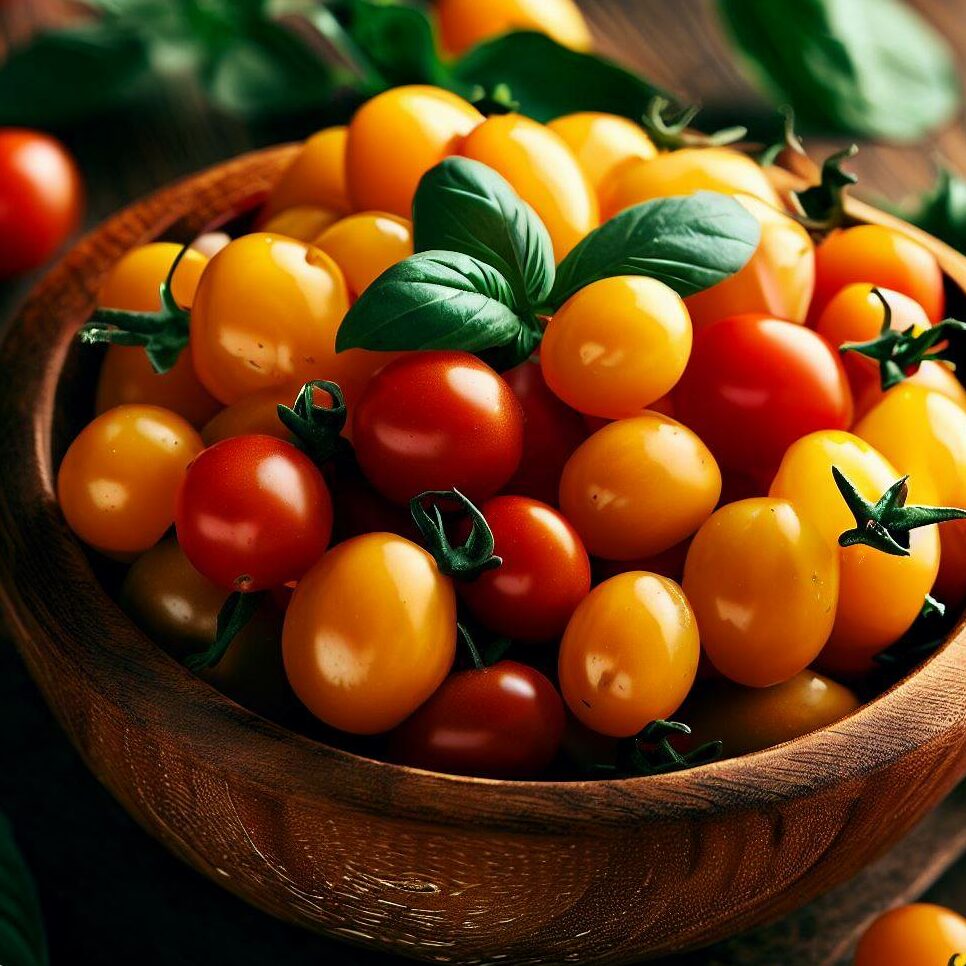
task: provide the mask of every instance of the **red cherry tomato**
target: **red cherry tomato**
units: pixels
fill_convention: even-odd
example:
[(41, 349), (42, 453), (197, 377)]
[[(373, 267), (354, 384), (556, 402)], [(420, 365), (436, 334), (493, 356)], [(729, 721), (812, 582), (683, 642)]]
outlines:
[(492, 630), (516, 640), (546, 641), (562, 634), (575, 608), (589, 591), (591, 578), (589, 558), (577, 533), (561, 514), (548, 505), (526, 497), (500, 496), (487, 501), (481, 508), (494, 535), (496, 553), (504, 561), (499, 568), (486, 572), (472, 582), (460, 582), (458, 592), (476, 618)]
[(458, 672), (449, 677), (429, 699), (395, 731), (389, 742), (393, 758), (408, 765), (448, 773), (497, 778), (525, 778), (537, 776), (553, 761), (561, 744), (565, 723), (563, 704), (559, 694), (547, 678), (536, 669), (505, 659), (488, 668)]
[(518, 470), (507, 486), (508, 492), (528, 496), (555, 506), (558, 501), (559, 485), (564, 466), (572, 453), (590, 435), (583, 416), (563, 403), (547, 386), (539, 363), (529, 360), (503, 374), (504, 379), (520, 402), (524, 418), (524, 433), (523, 454)]
[(852, 419), (852, 401), (844, 370), (838, 356), (822, 338), (809, 328), (765, 316), (749, 314), (731, 317), (708, 326), (697, 334), (688, 368), (674, 392), (675, 411), (682, 422), (697, 433), (724, 467), (751, 474), (770, 473), (778, 466), (787, 447), (798, 438), (821, 429), (847, 429)]
[(291, 444), (270, 436), (253, 435), (229, 438), (207, 449), (190, 464), (178, 496), (175, 520), (179, 544), (194, 567), (211, 581), (227, 589), (251, 591), (275, 587), (301, 578), (328, 548), (332, 527), (332, 503), (323, 476), (307, 456)]
[(9, 128), (0, 130), (0, 278), (8, 277), (37, 267), (50, 259), (80, 224), (83, 206), (83, 185), (74, 161), (60, 142), (36, 131)]
[(519, 402), (499, 375), (473, 355), (456, 351), (432, 351), (407, 354), (393, 361), (373, 377), (355, 409), (351, 434), (360, 466), (374, 487), (390, 500), (404, 505), (422, 491), (458, 488), (477, 504), (499, 490), (511, 477), (520, 463), (523, 447), (523, 415)]

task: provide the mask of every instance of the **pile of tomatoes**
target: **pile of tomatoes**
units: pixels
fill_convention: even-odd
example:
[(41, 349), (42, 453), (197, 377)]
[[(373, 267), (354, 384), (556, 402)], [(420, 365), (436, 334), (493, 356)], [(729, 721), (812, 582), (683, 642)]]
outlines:
[[(966, 392), (946, 358), (955, 333), (903, 368), (887, 390), (871, 351), (842, 351), (845, 343), (882, 343), (884, 323), (904, 346), (945, 317), (944, 279), (932, 253), (896, 228), (868, 225), (815, 230), (752, 157), (724, 146), (656, 147), (641, 125), (607, 114), (578, 114), (543, 125), (513, 113), (486, 117), (455, 94), (428, 87), (402, 87), (368, 101), (345, 128), (327, 128), (307, 141), (246, 233), (192, 247), (155, 243), (126, 254), (102, 285), (99, 338), (111, 342), (101, 365), (96, 418), (74, 439), (59, 468), (58, 495), (67, 522), (85, 544), (127, 565), (121, 601), (147, 633), (238, 701), (286, 721), (296, 705), (339, 733), (383, 736), (371, 746), (394, 761), (454, 773), (515, 778), (670, 769), (705, 760), (709, 741), (731, 756), (769, 747), (829, 723), (854, 709), (878, 655), (902, 641), (924, 609), (960, 608), (966, 596), (966, 521), (913, 522), (903, 503), (966, 508)], [(636, 205), (706, 189), (734, 197), (760, 225), (760, 242), (745, 266), (721, 283), (683, 299), (663, 281), (632, 272), (601, 278), (580, 289), (546, 319), (535, 356), (502, 371), (458, 345), (413, 351), (335, 350), (338, 327), (372, 282), (414, 254), (412, 199), (425, 173), (455, 154), (497, 170), (545, 224), (558, 263), (603, 221)]]

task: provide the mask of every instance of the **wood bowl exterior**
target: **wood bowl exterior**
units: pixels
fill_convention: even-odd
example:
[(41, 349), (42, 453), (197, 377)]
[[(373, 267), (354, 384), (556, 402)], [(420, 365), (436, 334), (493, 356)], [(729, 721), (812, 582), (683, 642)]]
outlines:
[[(505, 782), (443, 776), (361, 758), (292, 733), (242, 709), (193, 676), (141, 634), (105, 592), (58, 511), (54, 492), (56, 448), (78, 416), (67, 387), (78, 374), (71, 347), (105, 274), (124, 252), (174, 229), (185, 236), (257, 201), (293, 154), (289, 147), (241, 157), (154, 195), (119, 214), (81, 242), (42, 282), (24, 306), (0, 346), (4, 496), (0, 513), (0, 606), (33, 678), (90, 768), (143, 827), (196, 869), (265, 911), (335, 937), (428, 961), (472, 964), (630, 963), (713, 941), (785, 914), (850, 876), (906, 833), (966, 773), (966, 625), (919, 671), (840, 723), (777, 748), (683, 773), (642, 779), (563, 783)], [(966, 260), (927, 238), (960, 291), (966, 289)], [(892, 220), (858, 204), (853, 211), (861, 220)]]

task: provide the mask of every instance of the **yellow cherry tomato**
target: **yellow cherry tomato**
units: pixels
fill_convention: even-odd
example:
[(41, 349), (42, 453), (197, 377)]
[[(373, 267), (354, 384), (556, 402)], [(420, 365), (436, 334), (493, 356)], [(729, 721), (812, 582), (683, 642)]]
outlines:
[(346, 127), (338, 126), (325, 129), (308, 138), (293, 161), (280, 178), (266, 203), (262, 217), (269, 218), (287, 209), (305, 206), (320, 208), (339, 214), (348, 213), (351, 209), (346, 183), (346, 154), (348, 131)]
[(814, 246), (808, 231), (787, 215), (750, 195), (737, 194), (736, 199), (760, 222), (761, 239), (754, 255), (739, 272), (715, 286), (689, 297), (686, 301), (694, 326), (698, 328), (733, 315), (748, 313), (760, 313), (791, 322), (802, 323), (806, 318), (815, 283), (815, 267)]
[(448, 673), (454, 660), (456, 637), (456, 604), (452, 581), (441, 575), (433, 558), (419, 546), (401, 537), (386, 533), (370, 533), (344, 542), (328, 552), (299, 583), (288, 608), (283, 633), (283, 653), (288, 679), (297, 696), (315, 716), (328, 724), (350, 733), (371, 734), (388, 731), (407, 717), (437, 689)]
[(948, 909), (932, 904), (919, 903), (904, 906), (888, 911), (875, 920), (861, 937), (856, 951), (855, 966), (958, 966), (966, 960), (966, 918)]
[(357, 111), (350, 124), (347, 147), (347, 174), (349, 193), (355, 210), (385, 211), (404, 217), (411, 217), (413, 195), (422, 176), (447, 156), (456, 153), (462, 139), (485, 118), (469, 103), (453, 93), (432, 86), (411, 85), (394, 88), (372, 98)]
[(698, 631), (692, 610), (681, 588), (669, 578), (642, 571), (631, 571), (610, 578), (593, 589), (575, 609), (561, 642), (558, 663), (561, 692), (574, 716), (593, 731), (614, 737), (637, 735), (649, 722), (669, 717), (683, 702), (695, 680), (700, 652)]
[(305, 242), (311, 242), (322, 232), (342, 218), (342, 213), (326, 208), (307, 206), (298, 206), (285, 209), (267, 219), (261, 227), (262, 232), (279, 235)]
[(579, 112), (551, 120), (547, 125), (567, 143), (598, 196), (598, 200), (603, 204), (603, 194), (609, 178), (619, 165), (632, 159), (650, 159), (657, 155), (657, 149), (640, 125), (626, 118), (612, 114), (592, 112)]
[(95, 418), (72, 442), (60, 466), (57, 484), (58, 500), (69, 526), (84, 542), (105, 553), (122, 556), (140, 553), (154, 545), (173, 524), (176, 495), (188, 464), (204, 448), (200, 436), (181, 416), (157, 406), (121, 405)]
[[(960, 408), (966, 411), (966, 387), (958, 380), (955, 370), (945, 363), (937, 361), (924, 361), (914, 373), (906, 377), (905, 384), (936, 392), (950, 399)], [(854, 417), (857, 422), (883, 399), (884, 394), (877, 376), (866, 382), (863, 388), (858, 391), (853, 390), (854, 408)]]
[(546, 34), (562, 45), (578, 51), (591, 50), (592, 40), (586, 21), (574, 0), (449, 0), (438, 0), (436, 8), (442, 46), (447, 53), (457, 56), (484, 40), (513, 31), (538, 31)]
[[(803, 516), (821, 531), (830, 547), (837, 548), (840, 564), (840, 592), (834, 627), (821, 657), (821, 667), (849, 674), (866, 669), (871, 658), (901, 637), (916, 618), (935, 579), (939, 565), (939, 536), (936, 525), (916, 529), (910, 532), (910, 557), (898, 557), (864, 546), (838, 547), (839, 534), (855, 526), (855, 521), (831, 477), (831, 468), (834, 464), (849, 478), (863, 497), (875, 502), (901, 474), (882, 454), (856, 435), (840, 431), (820, 431), (804, 437), (790, 446), (770, 487), (770, 495), (791, 500)], [(910, 503), (924, 502), (921, 491), (913, 483), (910, 488)]]
[(685, 565), (683, 588), (696, 614), (703, 651), (717, 670), (731, 680), (750, 687), (767, 687), (781, 683), (805, 669), (821, 651), (832, 630), (839, 590), (839, 562), (835, 547), (829, 544), (818, 529), (790, 501), (768, 498), (752, 498), (728, 504), (715, 512), (700, 528), (691, 543)]
[(553, 316), (544, 334), (539, 354), (546, 385), (569, 406), (587, 414), (615, 420), (636, 415), (669, 392), (683, 374), (691, 351), (692, 335), (690, 317), (682, 299), (670, 287), (650, 277), (618, 276), (596, 281), (577, 292)]
[(631, 206), (657, 198), (691, 194), (700, 190), (716, 191), (726, 194), (748, 194), (779, 210), (782, 206), (779, 196), (761, 167), (748, 156), (730, 148), (686, 148), (661, 154), (650, 160), (626, 162), (613, 172), (610, 185), (606, 189), (602, 217), (606, 219)]
[(595, 191), (566, 142), (549, 128), (521, 115), (508, 114), (491, 117), (472, 131), (463, 142), (460, 153), (485, 164), (497, 171), (510, 183), (524, 201), (530, 204), (544, 223), (550, 235), (558, 263), (599, 221), (599, 209)]
[(291, 442), (293, 436), (278, 417), (278, 404), (292, 406), (303, 384), (294, 382), (277, 386), (271, 386), (245, 396), (220, 411), (202, 428), (201, 434), (206, 447), (226, 439), (246, 435), (268, 435)]
[(313, 241), (316, 246), (330, 255), (343, 271), (351, 295), (357, 297), (385, 270), (413, 254), (413, 232), (411, 220), (381, 212), (363, 212), (346, 217), (327, 228)]
[(565, 466), (560, 483), (560, 506), (591, 554), (610, 560), (633, 560), (653, 556), (675, 545), (697, 530), (713, 511), (721, 492), (721, 474), (712, 454), (692, 431), (669, 417), (648, 410), (643, 415), (606, 424), (576, 449)]

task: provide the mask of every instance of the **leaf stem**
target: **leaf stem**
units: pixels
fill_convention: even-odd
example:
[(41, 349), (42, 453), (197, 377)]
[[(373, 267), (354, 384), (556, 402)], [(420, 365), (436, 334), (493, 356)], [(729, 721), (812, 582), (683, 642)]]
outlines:
[(214, 667), (221, 661), (230, 646), (238, 635), (248, 624), (260, 606), (265, 596), (264, 591), (250, 593), (234, 592), (228, 597), (218, 615), (215, 641), (206, 650), (188, 656), (184, 661), (185, 667), (195, 672)]

